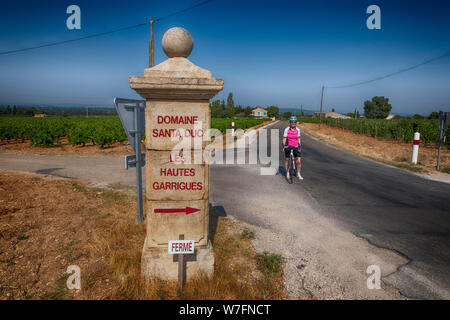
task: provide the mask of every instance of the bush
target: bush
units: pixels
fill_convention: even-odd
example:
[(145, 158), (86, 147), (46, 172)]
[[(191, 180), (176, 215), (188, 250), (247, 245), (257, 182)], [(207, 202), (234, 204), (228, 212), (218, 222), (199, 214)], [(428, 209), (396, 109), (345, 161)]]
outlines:
[(258, 254), (257, 259), (258, 264), (261, 269), (261, 271), (266, 272), (276, 273), (280, 271), (285, 261), (285, 259), (282, 255), (278, 254), (270, 253), (266, 251), (265, 250), (262, 254)]

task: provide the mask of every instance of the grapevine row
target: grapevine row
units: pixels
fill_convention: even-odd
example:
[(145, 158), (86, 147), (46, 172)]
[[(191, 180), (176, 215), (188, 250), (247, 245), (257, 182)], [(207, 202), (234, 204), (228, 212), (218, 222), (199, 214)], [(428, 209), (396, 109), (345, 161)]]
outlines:
[[(61, 138), (66, 137), (69, 143), (73, 145), (84, 145), (88, 143), (93, 143), (101, 147), (128, 140), (119, 117), (115, 116), (102, 116), (100, 117), (57, 117), (41, 118), (19, 117), (0, 117), (0, 140), (8, 142), (12, 139), (30, 140), (32, 145), (41, 146), (50, 146), (60, 142)], [(231, 129), (231, 122), (235, 122), (235, 129), (243, 129), (257, 125), (265, 121), (261, 119), (224, 119), (212, 118), (210, 127), (218, 129), (223, 133), (227, 129)]]
[[(347, 119), (323, 118), (321, 122), (329, 126), (352, 131), (359, 134), (369, 135), (373, 137), (384, 139), (396, 140), (404, 142), (411, 142), (413, 138), (415, 125), (417, 125), (418, 132), (420, 132), (420, 140), (425, 143), (432, 144), (437, 144), (439, 140), (439, 120), (435, 119), (412, 119), (404, 118), (388, 120), (382, 119)], [(309, 118), (304, 117), (302, 120), (305, 122), (319, 123), (319, 119), (315, 117)], [(446, 130), (446, 143), (449, 147), (450, 130)]]

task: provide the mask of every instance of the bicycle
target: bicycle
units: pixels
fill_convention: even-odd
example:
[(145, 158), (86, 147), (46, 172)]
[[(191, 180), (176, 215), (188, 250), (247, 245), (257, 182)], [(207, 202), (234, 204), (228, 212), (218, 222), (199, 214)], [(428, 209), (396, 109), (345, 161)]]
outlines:
[(295, 159), (293, 152), (295, 150), (291, 149), (290, 151), (289, 166), (289, 178), (287, 179), (290, 185), (291, 184), (293, 183), (293, 177), (297, 177), (297, 169)]

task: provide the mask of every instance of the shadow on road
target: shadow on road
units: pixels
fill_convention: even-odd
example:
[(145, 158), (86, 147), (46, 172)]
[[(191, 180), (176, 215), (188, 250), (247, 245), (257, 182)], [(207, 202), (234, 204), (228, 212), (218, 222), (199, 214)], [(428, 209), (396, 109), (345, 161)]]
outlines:
[(55, 171), (63, 169), (64, 168), (47, 168), (45, 169), (40, 169), (35, 171), (35, 173), (40, 174), (53, 174)]

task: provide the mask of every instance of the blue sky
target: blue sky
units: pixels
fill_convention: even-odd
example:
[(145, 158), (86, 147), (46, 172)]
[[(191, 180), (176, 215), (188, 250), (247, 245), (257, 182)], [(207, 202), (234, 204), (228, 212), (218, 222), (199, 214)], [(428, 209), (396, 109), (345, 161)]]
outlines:
[[(338, 86), (370, 79), (405, 68), (450, 51), (450, 20), (447, 16), (450, 8), (450, 1), (399, 1), (357, 0), (315, 1), (250, 1), (214, 0), (198, 8), (163, 20), (155, 24), (155, 64), (161, 63), (166, 58), (161, 48), (161, 38), (169, 27), (180, 26), (189, 30), (194, 39), (194, 49), (189, 59), (199, 66), (212, 71), (213, 76), (225, 79), (225, 89), (216, 98), (224, 99), (231, 90), (237, 104), (266, 106), (276, 104), (280, 107), (299, 107), (301, 103), (306, 110), (319, 108), (321, 86)], [(70, 103), (109, 104), (115, 96), (139, 98), (129, 87), (128, 76), (142, 74), (148, 63), (149, 26), (113, 34), (57, 46), (0, 56), (0, 104), (53, 104)], [(142, 1), (78, 1), (23, 1), (2, 2), (0, 14), (0, 51), (12, 50), (111, 30), (148, 21), (150, 16), (159, 17), (198, 3), (200, 0)], [(395, 113), (415, 113), (428, 114), (434, 110), (450, 110), (450, 55), (442, 59), (405, 73), (369, 84), (343, 89), (326, 89), (324, 103), (326, 111), (334, 108), (339, 112), (348, 112), (356, 107), (362, 110), (364, 101), (378, 95), (389, 97)], [(81, 7), (81, 30), (68, 30), (66, 26), (66, 9), (71, 3)], [(381, 30), (368, 30), (366, 26), (366, 8), (374, 3), (381, 8)]]

